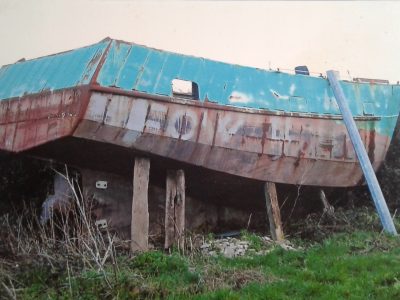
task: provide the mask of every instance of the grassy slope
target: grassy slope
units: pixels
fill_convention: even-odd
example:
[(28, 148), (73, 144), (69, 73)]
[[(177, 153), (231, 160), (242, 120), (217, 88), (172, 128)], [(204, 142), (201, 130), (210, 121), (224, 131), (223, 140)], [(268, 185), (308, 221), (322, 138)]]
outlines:
[(122, 299), (143, 298), (196, 299), (400, 299), (400, 239), (374, 233), (359, 232), (352, 234), (338, 234), (320, 243), (309, 246), (305, 250), (287, 251), (277, 247), (266, 255), (229, 259), (221, 257), (205, 257), (200, 255), (182, 256), (177, 253), (169, 255), (156, 251), (143, 254), (133, 259), (119, 256), (118, 271), (110, 265), (107, 270), (108, 284), (103, 275), (91, 270), (70, 270), (74, 274), (69, 277), (65, 269), (54, 270), (41, 264), (32, 263), (17, 275), (19, 284), (26, 287), (17, 293), (26, 299), (36, 298), (79, 299)]

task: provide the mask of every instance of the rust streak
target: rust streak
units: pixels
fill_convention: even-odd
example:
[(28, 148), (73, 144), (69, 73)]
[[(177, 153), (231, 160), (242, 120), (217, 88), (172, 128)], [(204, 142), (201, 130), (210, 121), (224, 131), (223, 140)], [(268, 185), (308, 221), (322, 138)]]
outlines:
[(90, 82), (90, 85), (98, 85), (97, 81), (98, 75), (99, 74), (106, 59), (108, 55), (108, 53), (110, 49), (112, 44), (112, 40), (110, 40), (110, 41), (105, 51), (104, 51), (95, 71)]
[(144, 124), (143, 128), (142, 133), (144, 133), (146, 129), (146, 126), (150, 111), (151, 111), (151, 105), (149, 102), (147, 109), (146, 116), (144, 122)]
[[(6, 124), (6, 125), (10, 123), (9, 121), (10, 115), (9, 117), (10, 113), (11, 107), (12, 102), (10, 100), (6, 101), (8, 102), (7, 111), (6, 109), (4, 124)], [(17, 99), (16, 101), (18, 101)]]
[[(128, 51), (127, 52), (122, 64), (123, 67), (120, 68), (119, 72), (115, 78), (114, 83), (113, 81), (113, 86), (117, 86), (116, 84), (119, 79), (121, 71), (122, 71), (131, 52), (133, 47), (130, 47)], [(117, 45), (119, 45), (118, 43)]]
[(168, 105), (167, 109), (164, 119), (163, 126), (159, 129), (161, 129), (164, 134), (166, 130), (168, 125), (168, 117), (170, 108)]
[(212, 147), (216, 146), (215, 145), (216, 134), (217, 132), (219, 120), (219, 113), (217, 113), (216, 116), (216, 118), (214, 130), (212, 143)]
[(196, 139), (196, 143), (198, 143), (201, 131), (202, 124), (204, 117), (204, 111), (202, 111), (200, 117), (198, 124), (197, 134)]
[(121, 127), (125, 128), (129, 121), (131, 113), (130, 113), (132, 109), (133, 103), (135, 101), (131, 100), (128, 107), (128, 114), (126, 120), (125, 119), (123, 126)]
[(136, 78), (136, 80), (132, 89), (136, 89), (137, 87), (137, 86), (141, 80), (142, 77), (144, 72), (144, 67), (147, 63), (152, 52), (150, 51), (149, 51), (144, 62), (143, 63), (140, 68), (140, 70)]
[(88, 107), (91, 94), (91, 92), (89, 88), (89, 86), (84, 86), (79, 90), (74, 89), (74, 98), (80, 100), (79, 103), (79, 108), (78, 113), (77, 120), (71, 130), (71, 133), (75, 131), (78, 127), (79, 123), (83, 118), (86, 112), (87, 108)]
[[(19, 123), (17, 123), (14, 131), (12, 143), (11, 150), (12, 148), (15, 152), (14, 144), (15, 146), (15, 140), (19, 125)], [(15, 120), (18, 120), (19, 118), (21, 105), (21, 101), (22, 100), (18, 101), (18, 106), (15, 118)]]
[(186, 111), (185, 113), (182, 117), (182, 119), (180, 123), (179, 130), (179, 140), (181, 140), (182, 134), (182, 132), (186, 131), (187, 124)]
[(368, 153), (368, 156), (371, 162), (371, 164), (373, 164), (375, 159), (375, 130), (371, 130), (369, 133)]
[(111, 102), (111, 98), (108, 98), (107, 101), (107, 105), (106, 103), (105, 109), (103, 115), (101, 124), (104, 125), (105, 123), (106, 118), (109, 106)]
[(264, 149), (267, 137), (267, 134), (270, 127), (270, 125), (267, 121), (267, 119), (265, 119), (263, 124), (262, 125), (262, 130), (261, 145), (262, 147), (260, 155), (259, 153), (260, 157), (264, 152)]

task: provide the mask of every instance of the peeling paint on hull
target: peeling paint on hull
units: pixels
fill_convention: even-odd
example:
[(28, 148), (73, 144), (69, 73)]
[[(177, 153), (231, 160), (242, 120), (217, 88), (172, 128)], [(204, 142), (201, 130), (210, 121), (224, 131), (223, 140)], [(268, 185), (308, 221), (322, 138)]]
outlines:
[(72, 89), (53, 93), (39, 94), (35, 96), (30, 96), (7, 101), (0, 101), (0, 149), (12, 152), (20, 152), (31, 148), (72, 134), (79, 121), (82, 117), (82, 113), (87, 104), (87, 89)]
[[(70, 136), (123, 146), (128, 151), (136, 150), (235, 175), (258, 180), (294, 184), (343, 187), (358, 185), (362, 179), (362, 174), (344, 124), (340, 118), (332, 118), (300, 115), (296, 116), (288, 116), (259, 111), (231, 109), (216, 105), (199, 105), (191, 100), (153, 100), (112, 93), (92, 92), (89, 101), (85, 100), (89, 95), (86, 89), (76, 89), (34, 97), (28, 97), (1, 103), (0, 110), (0, 148), (8, 151), (19, 152), (62, 137)], [(389, 139), (376, 133), (374, 129), (379, 118), (366, 118), (357, 122), (361, 128), (360, 132), (374, 166), (376, 170), (383, 161), (390, 143)]]
[[(74, 133), (76, 137), (114, 144), (218, 171), (259, 180), (283, 183), (326, 186), (354, 186), (360, 182), (362, 175), (359, 165), (345, 127), (341, 120), (320, 119), (309, 117), (290, 117), (229, 111), (222, 109), (200, 107), (101, 93), (93, 93), (84, 118)], [(382, 163), (390, 141), (386, 138), (373, 132), (375, 120), (358, 121), (370, 127), (371, 131), (361, 130), (365, 143), (369, 149), (376, 169)], [(136, 115), (145, 116), (141, 118), (135, 118)]]
[[(282, 183), (339, 187), (353, 186), (362, 183), (362, 173), (352, 145), (326, 79), (307, 76), (285, 74), (238, 66), (170, 53), (118, 41), (107, 40), (95, 45), (45, 58), (5, 66), (0, 69), (0, 149), (12, 152), (21, 152), (64, 137), (72, 137), (122, 146), (127, 152), (138, 151), (221, 172), (257, 180)], [(400, 86), (383, 84), (342, 82), (363, 141), (375, 170), (381, 165), (388, 150), (400, 107)], [(189, 99), (175, 95), (171, 86), (175, 79), (184, 80), (196, 87), (199, 98)], [(68, 71), (65, 79), (58, 71), (59, 66)], [(113, 154), (108, 158), (113, 162)]]

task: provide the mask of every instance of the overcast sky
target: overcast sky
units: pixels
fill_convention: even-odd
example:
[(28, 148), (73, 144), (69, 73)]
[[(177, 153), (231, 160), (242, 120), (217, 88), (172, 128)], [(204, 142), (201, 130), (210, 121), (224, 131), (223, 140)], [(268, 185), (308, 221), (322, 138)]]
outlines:
[(400, 79), (400, 2), (359, 2), (267, 2), (229, 1), (207, 2), (203, 1), (161, 2), (153, 1), (149, 2), (105, 0), (80, 1), (34, 0), (0, 0), (0, 65), (12, 63), (24, 57), (28, 59), (63, 51), (95, 43), (108, 36), (161, 49), (244, 65), (266, 68), (292, 69), (298, 65), (307, 65), (311, 71), (324, 73), (329, 69), (340, 70), (342, 78), (346, 79), (350, 76), (388, 79), (394, 82)]

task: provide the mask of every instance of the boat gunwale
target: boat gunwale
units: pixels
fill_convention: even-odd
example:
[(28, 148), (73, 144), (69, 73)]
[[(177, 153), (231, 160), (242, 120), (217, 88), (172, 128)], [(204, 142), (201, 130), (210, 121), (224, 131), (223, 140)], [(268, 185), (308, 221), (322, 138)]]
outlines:
[[(282, 110), (272, 110), (257, 108), (251, 108), (228, 105), (222, 105), (212, 101), (193, 100), (168, 96), (164, 95), (150, 94), (134, 90), (130, 91), (125, 90), (115, 87), (106, 87), (98, 85), (92, 85), (90, 88), (92, 92), (96, 92), (113, 94), (138, 98), (163, 101), (179, 104), (204, 108), (229, 111), (240, 112), (254, 114), (270, 115), (274, 116), (308, 118), (336, 120), (343, 120), (342, 115), (323, 114), (309, 113), (289, 112)], [(395, 117), (394, 115), (390, 115), (386, 116), (354, 116), (355, 121), (380, 121), (382, 118)]]
[[(2, 99), (0, 99), (0, 103), (5, 102), (20, 100), (27, 98), (45, 97), (49, 95), (70, 90), (82, 90), (91, 94), (95, 92), (105, 93), (118, 95), (166, 102), (209, 109), (256, 114), (275, 116), (289, 117), (308, 118), (330, 120), (343, 120), (342, 115), (322, 114), (312, 113), (290, 112), (282, 110), (271, 110), (259, 108), (253, 108), (219, 104), (213, 101), (209, 101), (195, 100), (173, 97), (165, 95), (151, 94), (134, 90), (130, 91), (125, 90), (115, 87), (106, 87), (96, 84), (92, 84), (80, 85), (72, 87), (54, 90), (44, 90), (38, 93), (26, 94), (21, 96)], [(354, 116), (354, 121), (379, 121), (385, 118), (393, 118), (398, 116), (396, 115), (387, 115), (383, 116)]]

